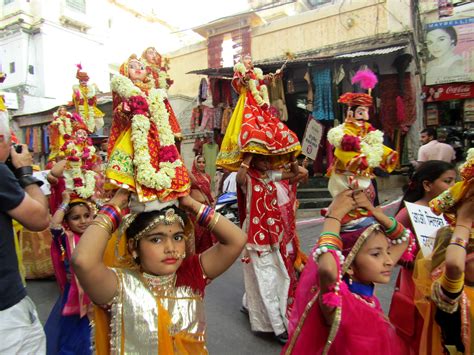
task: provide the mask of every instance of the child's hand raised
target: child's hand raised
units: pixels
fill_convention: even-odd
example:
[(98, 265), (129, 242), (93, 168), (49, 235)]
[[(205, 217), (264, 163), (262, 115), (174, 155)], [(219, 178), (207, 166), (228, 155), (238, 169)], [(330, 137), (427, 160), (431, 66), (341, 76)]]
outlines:
[(327, 214), (337, 218), (341, 219), (348, 213), (357, 207), (355, 201), (353, 197), (353, 190), (349, 189), (342, 192), (336, 196), (331, 204), (328, 208), (328, 212)]
[(359, 190), (353, 192), (353, 197), (357, 207), (366, 209), (367, 211), (371, 211), (375, 208), (369, 199), (364, 191)]

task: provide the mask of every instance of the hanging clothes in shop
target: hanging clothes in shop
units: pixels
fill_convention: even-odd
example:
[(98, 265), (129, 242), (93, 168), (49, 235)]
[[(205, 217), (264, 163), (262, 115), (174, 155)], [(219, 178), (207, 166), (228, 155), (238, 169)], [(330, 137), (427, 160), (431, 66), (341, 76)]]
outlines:
[(313, 113), (313, 117), (320, 121), (329, 120), (334, 120), (333, 100), (332, 89), (331, 71), (328, 67), (324, 69), (314, 69), (312, 73), (312, 77), (314, 85)]
[(223, 111), (222, 115), (221, 128), (221, 134), (225, 134), (226, 131), (230, 121), (232, 114), (233, 111), (231, 107), (226, 107)]
[(221, 127), (222, 117), (223, 110), (221, 105), (218, 105), (220, 106), (214, 108), (214, 123), (212, 128), (215, 130), (217, 130), (216, 129), (220, 131)]
[(194, 108), (193, 109), (191, 115), (190, 127), (192, 132), (195, 132), (196, 127), (200, 127), (202, 119), (202, 111), (200, 107), (198, 106)]
[[(203, 145), (202, 151), (202, 155), (204, 156), (206, 163), (206, 165), (205, 169), (207, 174), (208, 174), (212, 177), (214, 177), (216, 172), (216, 161), (219, 149), (219, 145), (212, 140), (211, 141)], [(214, 181), (212, 181), (212, 186), (214, 189)]]
[(44, 125), (42, 126), (43, 140), (43, 153), (47, 155), (50, 153), (49, 144), (49, 134), (48, 125)]
[(307, 97), (306, 110), (310, 112), (313, 112), (313, 107), (314, 109), (313, 103), (314, 95), (312, 83), (311, 74), (309, 69), (309, 67), (304, 76), (304, 78), (307, 83), (308, 88), (307, 89)]
[(268, 87), (269, 89), (269, 97), (271, 105), (278, 111), (277, 117), (282, 121), (286, 122), (288, 119), (288, 111), (286, 105), (283, 82), (281, 78), (277, 76)]
[(416, 100), (415, 89), (410, 77), (410, 73), (406, 73), (403, 79), (404, 94), (402, 103), (404, 107), (405, 118), (402, 120), (397, 115), (397, 102), (396, 98), (399, 94), (399, 86), (400, 86), (398, 74), (381, 75), (379, 78), (379, 90), (381, 102), (380, 113), (382, 128), (384, 132), (393, 138), (394, 129), (399, 129), (405, 133), (407, 132), (416, 119)]
[(212, 96), (212, 103), (214, 107), (218, 106), (220, 103), (231, 106), (233, 105), (232, 100), (232, 95), (231, 80), (222, 79), (216, 78), (210, 78), (210, 89)]
[(208, 96), (208, 90), (209, 88), (207, 80), (204, 78), (202, 78), (200, 82), (199, 89), (198, 100), (199, 98), (199, 103), (201, 103), (207, 100)]
[(200, 127), (201, 132), (202, 131), (207, 131), (212, 130), (214, 126), (214, 122), (215, 110), (212, 108), (206, 106), (202, 106), (202, 119)]

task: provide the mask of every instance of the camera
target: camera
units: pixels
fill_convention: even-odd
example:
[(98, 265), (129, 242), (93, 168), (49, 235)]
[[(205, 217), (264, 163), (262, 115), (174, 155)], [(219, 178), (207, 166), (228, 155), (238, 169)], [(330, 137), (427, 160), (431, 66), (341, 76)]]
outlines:
[[(14, 167), (11, 159), (11, 155), (9, 155), (5, 163), (9, 168), (12, 172), (15, 172), (16, 168)], [(22, 153), (22, 149), (23, 149), (22, 145), (20, 145), (13, 143), (12, 146), (15, 150), (18, 153)]]

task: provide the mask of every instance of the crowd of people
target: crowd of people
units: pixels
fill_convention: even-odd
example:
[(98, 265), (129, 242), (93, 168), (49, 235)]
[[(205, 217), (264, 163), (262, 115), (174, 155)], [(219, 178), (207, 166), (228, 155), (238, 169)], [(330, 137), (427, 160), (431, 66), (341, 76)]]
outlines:
[[(196, 154), (190, 172), (185, 167), (179, 151), (180, 128), (165, 92), (172, 83), (157, 51), (147, 47), (141, 58), (131, 55), (112, 80), (114, 110), (110, 137), (100, 153), (92, 146), (89, 135), (103, 124), (102, 113), (95, 108), (94, 89), (87, 84), (88, 76), (78, 68), (79, 85), (73, 88), (76, 111), (73, 115), (60, 107), (51, 127), (55, 141), (48, 178), (51, 189), (49, 202), (39, 187), (44, 183), (33, 176), (32, 159), (26, 145), (11, 146), (12, 135), (5, 112), (0, 110), (0, 231), (0, 314), (1, 354), (102, 354), (115, 353), (206, 354), (205, 287), (241, 258), (245, 289), (240, 310), (248, 315), (251, 331), (271, 333), (283, 345), (282, 354), (472, 354), (471, 302), (474, 298), (473, 286), (474, 150), (470, 150), (458, 174), (450, 153), (433, 156), (434, 147), (420, 151), (420, 158), (394, 218), (374, 203), (373, 170), (378, 167), (390, 172), (396, 165), (397, 153), (383, 145), (383, 133), (370, 126), (368, 114), (372, 101), (370, 90), (376, 85), (376, 76), (370, 72), (357, 73), (354, 80), (369, 93), (346, 93), (338, 100), (347, 106), (345, 122), (327, 135), (335, 150), (335, 159), (328, 172), (332, 203), (324, 212), (324, 224), (308, 256), (301, 250), (296, 225), (297, 187), (308, 179), (308, 171), (297, 162), (301, 149), (297, 136), (269, 110), (267, 86), (282, 70), (264, 76), (247, 54), (235, 67), (232, 85), (240, 96), (217, 158), (217, 165), (229, 171), (238, 199), (240, 227), (216, 211), (211, 178), (205, 171), (206, 159)], [(51, 236), (51, 258), (60, 294), (43, 328), (22, 281), (16, 252), (13, 220), (34, 232), (49, 229)], [(404, 201), (428, 208), (446, 219), (446, 225), (437, 231), (431, 255), (424, 253)], [(400, 270), (389, 313), (386, 317), (375, 293), (375, 284), (388, 284), (398, 263)], [(436, 138), (432, 131), (423, 131), (423, 135)]]

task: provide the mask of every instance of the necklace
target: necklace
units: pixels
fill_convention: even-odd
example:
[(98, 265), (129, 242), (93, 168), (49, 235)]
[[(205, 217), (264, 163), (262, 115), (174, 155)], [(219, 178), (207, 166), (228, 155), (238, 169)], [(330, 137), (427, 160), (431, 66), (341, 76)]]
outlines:
[(146, 284), (154, 293), (166, 290), (174, 287), (175, 286), (176, 278), (176, 273), (175, 273), (168, 275), (160, 276), (148, 274), (144, 272), (142, 274), (144, 280)]

